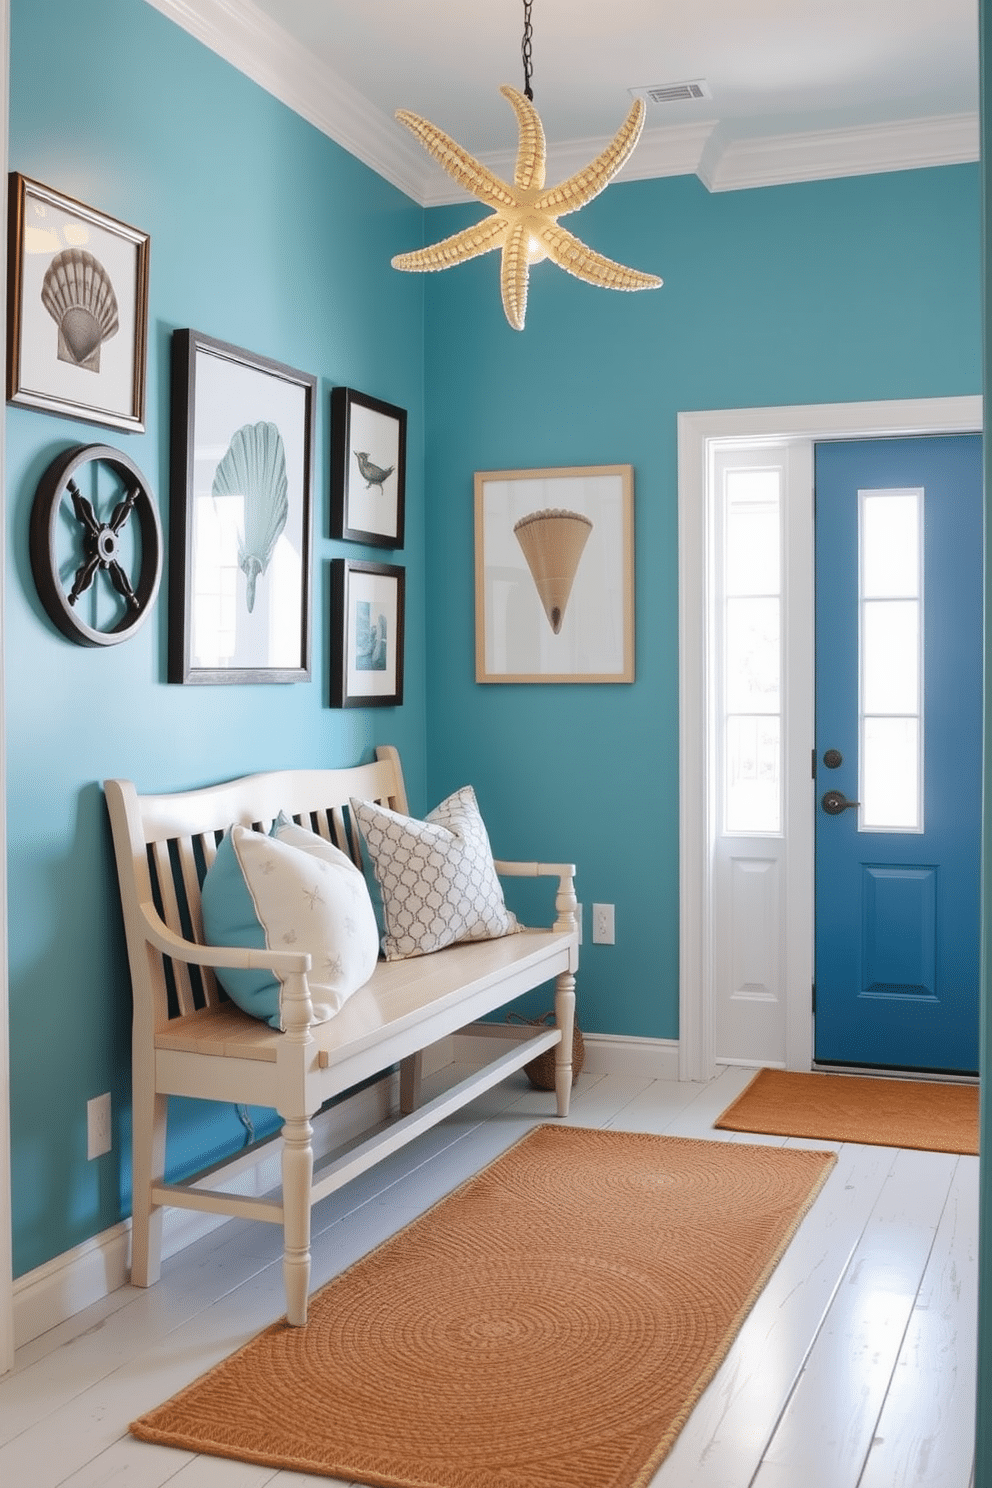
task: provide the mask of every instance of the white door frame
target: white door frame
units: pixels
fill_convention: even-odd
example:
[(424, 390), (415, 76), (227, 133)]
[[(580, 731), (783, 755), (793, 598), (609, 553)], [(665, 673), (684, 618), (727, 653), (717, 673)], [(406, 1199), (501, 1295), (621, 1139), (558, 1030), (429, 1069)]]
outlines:
[[(14, 1352), (13, 1326), (12, 1237), (10, 1172), (9, 1002), (7, 985), (6, 794), (3, 670), (3, 595), (5, 560), (3, 533), (5, 505), (4, 420), (0, 416), (0, 1375), (12, 1368)], [(0, 0), (0, 165), (2, 169), (0, 188), (0, 220), (7, 221), (6, 193), (9, 80), (9, 0)], [(3, 265), (0, 275), (0, 323), (6, 325), (6, 238), (4, 234)]]
[[(983, 432), (982, 397), (963, 397), (688, 412), (678, 414), (680, 845), (680, 931), (679, 1078), (705, 1081), (715, 1073), (713, 948), (721, 928), (714, 923), (712, 760), (714, 747), (710, 690), (712, 683), (708, 625), (712, 544), (708, 482), (711, 453), (716, 444), (778, 441), (807, 442), (833, 438), (865, 438)], [(787, 1016), (788, 1068), (809, 1069), (812, 1051), (812, 1014), (809, 984), (791, 985)], [(789, 575), (794, 584), (813, 572), (812, 551), (800, 560), (793, 551), (788, 560), (800, 570)], [(812, 717), (813, 678), (810, 674), (808, 706)], [(812, 925), (812, 902), (806, 908), (807, 924)], [(812, 862), (807, 879), (812, 884)]]

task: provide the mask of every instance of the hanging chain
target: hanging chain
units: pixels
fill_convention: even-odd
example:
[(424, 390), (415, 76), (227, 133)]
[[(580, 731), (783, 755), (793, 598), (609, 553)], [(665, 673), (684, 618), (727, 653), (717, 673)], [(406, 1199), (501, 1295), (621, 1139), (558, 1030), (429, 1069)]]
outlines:
[(524, 94), (528, 100), (533, 101), (533, 93), (531, 85), (532, 63), (532, 38), (533, 34), (531, 20), (532, 0), (523, 0), (524, 18), (524, 26), (522, 42), (522, 55), (524, 70)]

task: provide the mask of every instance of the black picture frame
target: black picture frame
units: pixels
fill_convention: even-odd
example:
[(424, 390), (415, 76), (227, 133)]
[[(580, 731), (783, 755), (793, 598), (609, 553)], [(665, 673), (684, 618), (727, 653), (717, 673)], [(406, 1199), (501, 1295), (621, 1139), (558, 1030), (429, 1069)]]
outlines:
[(172, 428), (171, 432), (169, 682), (185, 684), (291, 683), (310, 680), (312, 504), (316, 377), (188, 328), (174, 331), (172, 339)]
[(8, 252), (7, 401), (14, 404), (132, 432), (144, 432), (150, 235), (19, 173), (9, 173)]
[(404, 547), (407, 410), (347, 387), (335, 387), (331, 393), (331, 537), (397, 550)]
[(345, 708), (402, 705), (405, 638), (405, 570), (402, 566), (336, 558), (332, 563), (331, 706)]

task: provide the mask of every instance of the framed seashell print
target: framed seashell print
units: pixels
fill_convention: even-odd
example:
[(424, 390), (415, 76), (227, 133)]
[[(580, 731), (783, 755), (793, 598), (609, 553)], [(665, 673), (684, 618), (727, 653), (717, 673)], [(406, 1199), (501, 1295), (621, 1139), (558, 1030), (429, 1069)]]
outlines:
[(187, 328), (172, 337), (172, 435), (170, 491), (170, 601), (168, 674), (170, 682), (191, 684), (296, 682), (310, 680), (311, 625), (311, 524), (316, 377)]
[(144, 430), (150, 236), (14, 171), (10, 177), (8, 345), (7, 399), (12, 403), (135, 432)]
[(477, 472), (475, 478), (476, 681), (488, 683), (621, 683), (634, 681), (633, 468), (629, 465)]

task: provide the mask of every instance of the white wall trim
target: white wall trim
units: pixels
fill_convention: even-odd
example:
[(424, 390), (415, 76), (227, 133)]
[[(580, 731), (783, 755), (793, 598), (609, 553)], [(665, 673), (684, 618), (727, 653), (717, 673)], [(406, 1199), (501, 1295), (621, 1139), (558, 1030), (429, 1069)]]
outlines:
[(14, 1285), (14, 1337), (18, 1349), (124, 1285), (128, 1279), (130, 1244), (130, 1220), (117, 1224), (19, 1278)]
[[(707, 525), (707, 473), (712, 450), (723, 443), (856, 438), (975, 432), (982, 431), (982, 397), (976, 395), (963, 397), (685, 412), (678, 415), (680, 856), (680, 1013), (679, 1070), (681, 1079), (707, 1080), (715, 1073), (713, 1002), (713, 872), (708, 775), (709, 688), (712, 682), (706, 634), (710, 597), (709, 548)], [(790, 1044), (790, 1059), (796, 1057), (797, 1044)]]
[[(4, 617), (3, 578), (6, 568), (3, 534), (6, 522), (0, 521), (0, 1375), (12, 1368), (14, 1348), (12, 1279), (12, 1233), (10, 1143), (9, 1005), (7, 969), (6, 796), (3, 657)], [(0, 220), (7, 221), (8, 106), (9, 90), (9, 0), (0, 0), (0, 163), (2, 170), (0, 189)], [(2, 269), (0, 276), (0, 324), (6, 324), (6, 237), (4, 233)], [(0, 418), (0, 493), (6, 490), (4, 449), (6, 424)], [(4, 497), (0, 495), (0, 517), (3, 513)]]
[(631, 1036), (620, 1036), (593, 1033), (583, 1035), (585, 1051), (584, 1073), (598, 1076), (611, 1074), (640, 1076), (661, 1080), (675, 1080), (679, 1078), (679, 1040)]
[[(678, 1079), (678, 1042), (674, 1040), (635, 1036), (583, 1033), (584, 1057), (583, 1073), (592, 1075), (623, 1074), (643, 1076), (650, 1079)], [(448, 1042), (451, 1057), (470, 1064), (491, 1057), (490, 1041), (485, 1034), (474, 1033), (470, 1030), (454, 1034)]]
[[(19, 1348), (129, 1282), (131, 1222), (128, 1218), (17, 1279), (13, 1286), (13, 1337)], [(366, 1134), (398, 1108), (399, 1076), (394, 1073), (339, 1103), (323, 1119), (314, 1122), (314, 1154), (318, 1161), (340, 1145)], [(269, 1193), (279, 1186), (282, 1146), (281, 1138), (271, 1141), (263, 1158), (247, 1152), (240, 1172), (231, 1183), (232, 1167), (228, 1164), (222, 1177), (204, 1187), (217, 1186), (220, 1181), (232, 1191), (254, 1195)], [(227, 1222), (230, 1217), (170, 1207), (163, 1214), (163, 1259), (168, 1259)]]
[[(699, 123), (643, 130), (636, 149), (615, 180), (626, 181), (694, 174), (697, 169), (704, 150), (716, 126), (710, 119)], [(557, 142), (547, 141), (547, 179), (550, 184), (561, 181), (587, 165), (605, 147), (606, 139), (583, 138)], [(421, 204), (430, 207), (468, 202), (473, 199), (437, 166), (429, 163), (430, 174), (423, 182)], [(511, 180), (515, 167), (515, 151), (482, 153), (479, 159), (504, 180)], [(623, 120), (618, 116), (617, 127)]]
[(773, 136), (733, 138), (716, 129), (709, 138), (697, 163), (698, 175), (711, 193), (804, 181), (912, 169), (977, 161), (979, 152), (979, 123), (977, 114), (961, 114), (921, 120), (905, 120), (870, 126)]
[[(13, 1335), (19, 1348), (125, 1285), (129, 1279), (131, 1222), (126, 1219), (17, 1279), (13, 1289)], [(591, 1034), (585, 1036), (586, 1074), (634, 1074), (656, 1079), (678, 1078), (677, 1042), (671, 1040)], [(315, 1156), (320, 1159), (341, 1143), (361, 1135), (396, 1109), (399, 1087), (396, 1073), (335, 1106), (332, 1119), (315, 1124)], [(163, 1259), (171, 1257), (230, 1220), (225, 1216), (168, 1208), (163, 1215)], [(281, 1143), (277, 1138), (262, 1162), (252, 1163), (247, 1155), (240, 1179), (233, 1185), (236, 1191), (257, 1194), (268, 1192), (278, 1185)], [(425, 1051), (424, 1070), (425, 1077), (444, 1067), (457, 1053), (464, 1058), (473, 1054), (472, 1035), (454, 1036)], [(230, 1175), (229, 1167), (224, 1176), (228, 1187)]]
[[(712, 120), (644, 130), (636, 151), (619, 179), (632, 180), (695, 173), (712, 192), (831, 177), (866, 174), (978, 160), (978, 114), (965, 114), (805, 133), (738, 137)], [(368, 101), (357, 89), (289, 36), (274, 20), (247, 0), (145, 0), (422, 206), (463, 203), (469, 199), (420, 148), (401, 126)], [(607, 139), (575, 139), (549, 145), (549, 181), (558, 181), (589, 162), (607, 143)], [(513, 169), (514, 157), (504, 151), (481, 154), (480, 160), (504, 176)]]

